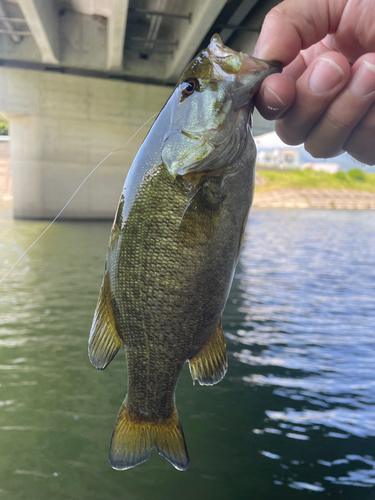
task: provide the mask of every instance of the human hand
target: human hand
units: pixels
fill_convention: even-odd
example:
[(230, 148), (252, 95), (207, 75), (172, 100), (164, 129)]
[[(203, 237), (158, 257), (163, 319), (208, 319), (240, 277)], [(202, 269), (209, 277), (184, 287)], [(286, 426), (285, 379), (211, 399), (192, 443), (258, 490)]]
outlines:
[(254, 54), (258, 58), (280, 61), (286, 66), (282, 74), (271, 75), (265, 79), (257, 97), (256, 104), (261, 114), (268, 119), (277, 119), (275, 129), (280, 138), (289, 145), (296, 145), (304, 142), (306, 150), (315, 157), (329, 158), (345, 151), (361, 162), (371, 165), (375, 162), (375, 0), (285, 0), (270, 11), (266, 17)]

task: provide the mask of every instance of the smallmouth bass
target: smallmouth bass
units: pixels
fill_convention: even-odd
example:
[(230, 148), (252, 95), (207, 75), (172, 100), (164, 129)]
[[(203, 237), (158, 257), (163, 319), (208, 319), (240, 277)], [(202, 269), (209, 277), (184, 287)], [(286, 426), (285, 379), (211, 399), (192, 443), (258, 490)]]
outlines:
[(105, 369), (121, 346), (125, 346), (128, 371), (128, 392), (119, 412), (112, 437), (109, 455), (111, 467), (120, 470), (131, 468), (149, 459), (153, 447), (178, 470), (187, 470), (189, 462), (184, 436), (175, 405), (175, 389), (184, 363), (188, 360), (192, 378), (203, 385), (213, 385), (223, 378), (227, 369), (226, 345), (221, 325), (221, 317), (231, 285), (253, 196), (256, 149), (249, 124), (253, 108), (252, 98), (267, 75), (281, 71), (281, 64), (258, 60), (232, 50), (222, 44), (219, 36), (215, 35), (207, 49), (203, 50), (188, 66), (171, 96), (157, 118), (139, 151), (127, 176), (112, 230), (104, 275), (89, 340), (89, 357), (96, 369)]

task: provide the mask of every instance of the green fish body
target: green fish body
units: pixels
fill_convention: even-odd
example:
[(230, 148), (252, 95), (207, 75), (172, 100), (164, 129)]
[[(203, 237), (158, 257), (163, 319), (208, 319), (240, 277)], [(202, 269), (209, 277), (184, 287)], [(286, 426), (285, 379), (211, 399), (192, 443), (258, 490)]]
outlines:
[(226, 347), (221, 324), (221, 317), (232, 281), (253, 196), (255, 155), (256, 151), (249, 124), (252, 108), (252, 97), (266, 76), (281, 70), (279, 65), (257, 60), (225, 47), (216, 34), (207, 49), (197, 56), (186, 70), (172, 95), (159, 115), (139, 151), (126, 180), (112, 230), (104, 276), (89, 341), (89, 358), (96, 368), (104, 369), (113, 358), (121, 346), (125, 345), (128, 370), (128, 392), (119, 413), (112, 438), (109, 458), (113, 468), (121, 470), (133, 467), (149, 459), (151, 448), (155, 449), (179, 470), (186, 470), (189, 464), (185, 441), (175, 405), (175, 389), (184, 363), (188, 360), (193, 380), (205, 385), (215, 384), (223, 378), (227, 369)]

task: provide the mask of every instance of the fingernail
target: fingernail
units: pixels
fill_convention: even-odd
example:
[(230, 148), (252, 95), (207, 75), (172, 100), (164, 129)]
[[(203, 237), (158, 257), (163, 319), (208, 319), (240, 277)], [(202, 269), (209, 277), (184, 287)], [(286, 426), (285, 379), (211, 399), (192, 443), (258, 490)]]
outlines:
[(375, 91), (375, 66), (367, 61), (363, 61), (362, 63), (353, 76), (349, 84), (348, 89), (353, 96), (361, 98), (367, 96)]
[(285, 106), (285, 104), (281, 98), (268, 86), (266, 84), (263, 94), (264, 101), (268, 108), (276, 111)]
[[(267, 36), (263, 36), (265, 35), (263, 33), (258, 39), (256, 44), (254, 48), (253, 57), (259, 58), (266, 59), (265, 55), (269, 55), (269, 43), (267, 43)], [(271, 43), (270, 49), (272, 54), (272, 48), (274, 53), (274, 48)]]
[[(341, 82), (345, 75), (345, 74), (341, 67), (336, 63), (332, 60), (328, 58), (321, 57), (316, 64), (310, 77), (309, 86), (311, 91), (316, 94), (322, 94), (327, 92), (333, 89)], [(334, 71), (331, 70), (334, 68)]]
[(253, 52), (252, 56), (256, 58), (260, 58), (259, 57), (260, 50), (262, 50), (264, 44), (262, 42), (262, 37), (261, 35), (258, 39), (254, 48), (254, 52)]

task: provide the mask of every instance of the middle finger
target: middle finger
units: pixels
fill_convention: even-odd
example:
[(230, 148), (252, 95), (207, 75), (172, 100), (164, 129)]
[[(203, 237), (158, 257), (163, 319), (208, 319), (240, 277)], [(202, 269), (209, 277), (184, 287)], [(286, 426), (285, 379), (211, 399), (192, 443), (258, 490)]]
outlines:
[(309, 66), (296, 83), (296, 97), (294, 103), (281, 119), (276, 122), (276, 130), (281, 139), (288, 144), (294, 145), (303, 143), (311, 130), (324, 114), (327, 108), (344, 87), (350, 76), (350, 66), (345, 57), (336, 52), (328, 52), (319, 57)]

